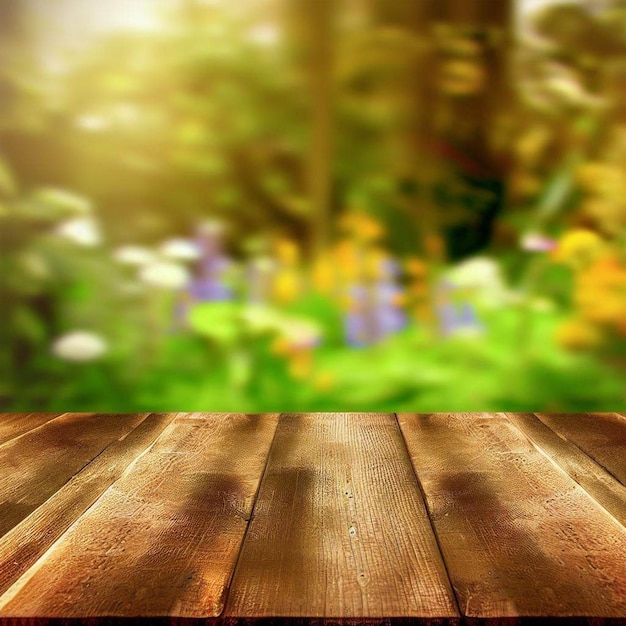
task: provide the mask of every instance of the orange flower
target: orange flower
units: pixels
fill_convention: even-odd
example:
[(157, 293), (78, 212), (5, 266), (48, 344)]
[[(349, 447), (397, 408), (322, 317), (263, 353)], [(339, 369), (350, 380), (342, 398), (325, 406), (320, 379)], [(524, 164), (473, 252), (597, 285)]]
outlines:
[(422, 278), (426, 276), (428, 272), (428, 268), (426, 264), (422, 259), (415, 257), (407, 260), (405, 264), (407, 272), (409, 275), (415, 278)]
[(435, 259), (440, 260), (444, 257), (445, 253), (445, 243), (442, 237), (438, 234), (430, 233), (425, 239), (424, 245), (426, 253), (429, 257)]
[(293, 351), (289, 358), (289, 372), (292, 377), (299, 380), (305, 379), (311, 372), (313, 362), (311, 350), (307, 348), (304, 348)]
[(343, 229), (358, 239), (368, 242), (372, 242), (381, 238), (384, 232), (382, 227), (377, 221), (367, 214), (360, 212), (352, 212), (343, 217), (340, 224)]
[(617, 257), (610, 255), (596, 260), (593, 264), (579, 274), (576, 286), (575, 301), (579, 307), (584, 318), (593, 322), (618, 328), (626, 317), (626, 267), (622, 266)]

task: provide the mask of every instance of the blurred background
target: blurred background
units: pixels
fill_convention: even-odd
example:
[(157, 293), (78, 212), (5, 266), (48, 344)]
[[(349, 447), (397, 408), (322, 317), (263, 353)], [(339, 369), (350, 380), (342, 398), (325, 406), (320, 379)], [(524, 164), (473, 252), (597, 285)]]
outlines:
[(626, 410), (626, 1), (563, 2), (528, 0), (6, 0), (0, 2), (0, 405), (4, 411), (333, 410), (429, 411), (533, 410)]

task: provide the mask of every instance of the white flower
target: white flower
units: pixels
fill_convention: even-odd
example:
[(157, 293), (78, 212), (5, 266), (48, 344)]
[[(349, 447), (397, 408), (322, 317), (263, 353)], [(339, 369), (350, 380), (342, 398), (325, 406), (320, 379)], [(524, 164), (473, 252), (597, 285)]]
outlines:
[(289, 343), (294, 348), (311, 348), (319, 344), (321, 340), (321, 334), (320, 330), (316, 324), (299, 320), (286, 319), (281, 329), (281, 334)]
[(153, 252), (144, 247), (131, 245), (128, 245), (117, 248), (114, 252), (112, 257), (118, 262), (125, 265), (134, 266), (138, 267), (147, 265), (155, 262), (156, 258)]
[(160, 249), (162, 255), (167, 258), (170, 259), (182, 261), (193, 261), (199, 259), (201, 255), (201, 252), (198, 245), (192, 241), (185, 239), (172, 239), (163, 243)]
[(502, 280), (499, 267), (496, 261), (485, 257), (475, 257), (462, 262), (454, 267), (449, 271), (447, 279), (454, 285), (458, 287), (471, 288), (491, 287), (502, 284)]
[(475, 257), (462, 262), (448, 271), (446, 280), (455, 287), (473, 291), (476, 303), (488, 308), (498, 308), (508, 303), (509, 291), (504, 282), (498, 263), (486, 257)]
[(520, 243), (520, 247), (524, 250), (531, 252), (546, 252), (554, 250), (556, 247), (556, 242), (553, 240), (540, 233), (532, 232), (528, 232), (522, 236)]
[(95, 220), (88, 218), (76, 218), (61, 223), (56, 230), (56, 234), (78, 245), (85, 247), (95, 247), (101, 243), (101, 235), (99, 227)]
[(52, 351), (55, 356), (64, 360), (76, 362), (84, 362), (96, 360), (104, 355), (107, 351), (107, 344), (101, 337), (93, 333), (85, 331), (72, 331), (56, 339), (52, 346)]
[(149, 285), (169, 289), (178, 289), (187, 285), (190, 279), (190, 275), (186, 268), (178, 264), (169, 262), (157, 262), (141, 268), (139, 276), (142, 281)]

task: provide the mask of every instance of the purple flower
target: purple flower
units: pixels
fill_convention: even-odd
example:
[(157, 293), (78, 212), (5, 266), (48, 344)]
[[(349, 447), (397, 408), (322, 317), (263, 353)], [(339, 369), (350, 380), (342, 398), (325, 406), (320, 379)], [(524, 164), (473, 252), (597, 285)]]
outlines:
[(397, 284), (397, 278), (399, 271), (398, 263), (390, 259), (383, 259), (381, 263), (376, 281), (368, 284), (356, 284), (351, 286), (347, 292), (354, 306), (346, 313), (344, 320), (347, 343), (352, 346), (362, 346), (369, 345), (382, 341), (390, 335), (403, 329), (407, 321), (405, 314), (398, 302), (402, 290)]
[(344, 328), (348, 345), (355, 347), (361, 347), (369, 344), (369, 324), (366, 316), (367, 308), (367, 292), (361, 285), (352, 285), (348, 290), (348, 294), (353, 305), (344, 316)]
[(200, 256), (189, 289), (189, 294), (193, 300), (202, 302), (211, 301), (222, 301), (232, 299), (233, 295), (232, 291), (225, 281), (225, 275), (231, 265), (230, 259), (222, 254), (222, 239), (223, 229), (220, 224), (213, 222), (207, 222), (199, 225), (196, 243), (200, 251)]
[(402, 292), (400, 288), (392, 282), (386, 281), (380, 281), (376, 287), (375, 292), (375, 297), (376, 301), (374, 310), (374, 314), (376, 321), (376, 334), (378, 339), (383, 339), (389, 335), (402, 330), (406, 325), (407, 320), (403, 310), (397, 303), (398, 299)]
[(449, 294), (456, 289), (452, 284), (446, 281), (442, 281), (437, 289), (438, 297), (438, 303), (436, 307), (441, 332), (444, 337), (459, 335), (473, 335), (482, 333), (484, 328), (478, 319), (475, 310), (469, 302), (464, 302), (458, 305), (452, 302)]

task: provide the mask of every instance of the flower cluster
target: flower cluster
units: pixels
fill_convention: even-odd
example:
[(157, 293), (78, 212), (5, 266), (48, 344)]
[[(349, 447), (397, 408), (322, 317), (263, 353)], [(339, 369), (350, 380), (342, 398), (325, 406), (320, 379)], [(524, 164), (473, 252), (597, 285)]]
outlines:
[(193, 301), (205, 302), (210, 301), (221, 301), (233, 299), (233, 291), (227, 283), (227, 274), (232, 262), (223, 252), (223, 226), (217, 222), (206, 222), (199, 225), (195, 244), (199, 252), (194, 274), (188, 288), (188, 293)]
[[(613, 162), (586, 162), (578, 168), (577, 177), (580, 186), (585, 195), (581, 209), (586, 218), (590, 219), (601, 231), (610, 236), (622, 236), (626, 231), (626, 154), (620, 154), (620, 159)], [(622, 140), (626, 137), (624, 133), (619, 135)]]
[(619, 337), (626, 338), (626, 265), (625, 260), (610, 243), (591, 231), (578, 230), (566, 233), (560, 243), (555, 255), (556, 259), (570, 266), (575, 272), (575, 283), (574, 302), (578, 309), (576, 317), (568, 321), (558, 329), (557, 339), (563, 347), (571, 349), (581, 349), (601, 347), (611, 337)]
[(379, 244), (384, 232), (380, 224), (372, 218), (363, 214), (351, 213), (342, 220), (342, 237), (327, 257), (318, 261), (313, 271), (313, 283), (318, 290), (335, 298), (339, 301), (344, 312), (344, 329), (347, 343), (352, 346), (362, 346), (374, 344), (399, 331), (406, 326), (405, 295), (400, 283), (400, 266)]

